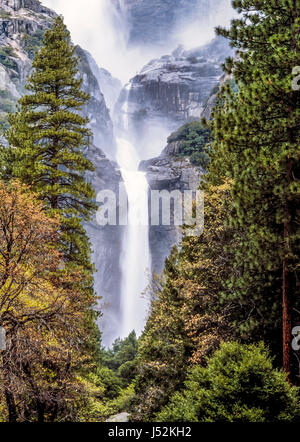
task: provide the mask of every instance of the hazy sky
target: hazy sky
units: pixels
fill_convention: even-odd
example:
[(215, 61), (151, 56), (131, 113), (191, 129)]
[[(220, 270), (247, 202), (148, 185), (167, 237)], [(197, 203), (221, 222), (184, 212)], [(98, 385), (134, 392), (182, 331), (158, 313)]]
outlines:
[[(164, 54), (160, 51), (151, 51), (145, 52), (144, 48), (127, 51), (125, 47), (125, 43), (120, 40), (112, 25), (109, 10), (109, 6), (110, 0), (41, 0), (44, 5), (53, 9), (64, 16), (67, 25), (72, 35), (73, 42), (90, 51), (96, 60), (99, 66), (107, 69), (115, 76), (120, 79), (125, 83), (133, 76), (150, 60)], [(213, 21), (203, 23), (199, 26), (198, 22), (191, 25), (180, 33), (180, 40), (185, 46), (190, 48), (204, 43), (213, 38), (214, 34), (213, 27), (218, 24), (227, 25), (232, 14), (229, 6), (231, 0), (224, 0), (224, 7), (220, 9), (213, 14)]]

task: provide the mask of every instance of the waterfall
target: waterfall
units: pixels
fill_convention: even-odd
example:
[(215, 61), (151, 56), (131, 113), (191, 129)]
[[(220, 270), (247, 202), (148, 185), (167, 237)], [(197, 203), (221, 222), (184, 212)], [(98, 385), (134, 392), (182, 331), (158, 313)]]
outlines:
[(144, 328), (148, 310), (149, 302), (142, 295), (148, 284), (148, 275), (151, 269), (151, 263), (149, 241), (148, 210), (148, 185), (146, 174), (138, 171), (140, 159), (136, 149), (129, 140), (128, 99), (130, 92), (130, 86), (127, 90), (127, 99), (124, 104), (123, 109), (123, 137), (117, 139), (117, 160), (120, 167), (126, 190), (128, 199), (128, 224), (123, 240), (121, 260), (122, 275), (121, 292), (121, 312), (122, 316), (120, 322), (119, 333), (122, 338), (126, 337), (134, 329), (139, 336)]

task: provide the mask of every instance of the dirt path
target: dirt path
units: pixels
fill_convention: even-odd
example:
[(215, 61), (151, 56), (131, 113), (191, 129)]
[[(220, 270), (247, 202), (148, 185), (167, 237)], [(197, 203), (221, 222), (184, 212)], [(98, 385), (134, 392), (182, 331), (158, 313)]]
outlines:
[(124, 413), (117, 414), (113, 416), (112, 416), (105, 422), (128, 422), (129, 420), (129, 413), (123, 412)]

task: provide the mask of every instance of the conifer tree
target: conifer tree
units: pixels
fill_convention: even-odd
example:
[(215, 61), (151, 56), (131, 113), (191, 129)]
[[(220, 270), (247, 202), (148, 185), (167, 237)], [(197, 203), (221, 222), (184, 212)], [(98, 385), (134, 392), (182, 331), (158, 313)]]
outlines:
[(160, 407), (165, 405), (175, 390), (181, 388), (188, 367), (205, 363), (206, 359), (222, 342), (234, 338), (235, 329), (229, 325), (233, 310), (232, 305), (220, 302), (222, 293), (227, 291), (225, 285), (231, 271), (231, 259), (234, 246), (231, 229), (225, 225), (226, 213), (231, 210), (230, 181), (220, 186), (205, 185), (205, 229), (201, 236), (183, 236), (180, 251), (175, 247), (166, 262), (162, 279), (155, 279), (152, 288), (152, 309), (143, 334), (139, 341), (138, 362), (138, 374), (135, 380), (136, 406), (132, 417), (137, 421), (153, 420)]
[(78, 75), (78, 61), (74, 54), (74, 47), (71, 42), (70, 35), (60, 16), (55, 20), (53, 27), (45, 33), (42, 47), (37, 54), (33, 62), (33, 72), (26, 87), (29, 93), (20, 99), (18, 112), (10, 116), (11, 127), (7, 136), (15, 158), (13, 170), (14, 177), (31, 186), (44, 202), (51, 215), (58, 214), (61, 222), (61, 230), (59, 234), (60, 247), (64, 254), (66, 263), (81, 267), (86, 270), (86, 281), (91, 285), (91, 276), (90, 250), (88, 238), (82, 225), (82, 221), (87, 221), (95, 208), (93, 201), (94, 191), (91, 185), (87, 183), (84, 175), (86, 171), (93, 171), (93, 164), (83, 155), (89, 144), (90, 131), (87, 127), (88, 119), (80, 115), (81, 108), (90, 98), (81, 88), (82, 80)]
[[(300, 152), (299, 148), (300, 134), (300, 94), (292, 87), (294, 67), (300, 65), (299, 51), (300, 47), (299, 30), (300, 6), (298, 0), (235, 0), (233, 5), (241, 15), (239, 19), (234, 20), (230, 30), (218, 29), (218, 33), (230, 39), (234, 47), (238, 48), (237, 58), (227, 60), (226, 71), (233, 74), (239, 88), (238, 94), (234, 94), (227, 85), (223, 90), (220, 102), (214, 113), (213, 131), (215, 139), (210, 170), (210, 180), (226, 175), (233, 179), (233, 197), (237, 215), (231, 219), (232, 225), (243, 232), (243, 239), (235, 250), (235, 267), (243, 272), (234, 270), (231, 284), (234, 288), (236, 300), (241, 304), (251, 304), (247, 321), (251, 329), (253, 319), (266, 322), (268, 316), (279, 315), (282, 309), (283, 343), (283, 364), (286, 374), (291, 377), (291, 351), (293, 315), (299, 303), (299, 262), (300, 239), (299, 210), (300, 204)], [(268, 327), (276, 329), (276, 324), (268, 322)]]

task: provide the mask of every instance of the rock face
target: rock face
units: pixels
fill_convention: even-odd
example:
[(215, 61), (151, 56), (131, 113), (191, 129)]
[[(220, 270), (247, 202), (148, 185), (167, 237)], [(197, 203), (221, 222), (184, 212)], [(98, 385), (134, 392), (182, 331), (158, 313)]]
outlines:
[(83, 112), (89, 119), (90, 123), (90, 127), (93, 133), (93, 144), (101, 148), (108, 156), (114, 157), (115, 147), (113, 133), (113, 126), (103, 93), (100, 87), (99, 79), (96, 76), (96, 72), (92, 65), (92, 63), (96, 64), (92, 57), (88, 52), (84, 51), (81, 47), (77, 46), (76, 49), (76, 54), (79, 59), (79, 70), (83, 80), (83, 89), (90, 95), (90, 99), (87, 105), (83, 108)]
[(121, 423), (129, 422), (129, 417), (130, 417), (129, 413), (125, 412), (112, 416), (108, 419), (107, 418), (106, 422), (123, 422)]
[(39, 13), (44, 13), (56, 15), (54, 12), (47, 8), (42, 5), (40, 1), (36, 0), (2, 0), (1, 2), (1, 6), (5, 9), (11, 10), (18, 11), (21, 9), (27, 9), (34, 12)]
[(144, 161), (141, 162), (139, 169), (147, 173), (147, 179), (151, 189), (160, 190), (166, 190), (170, 191), (174, 190), (178, 190), (182, 191), (187, 190), (195, 190), (198, 188), (203, 171), (199, 168), (191, 164), (189, 159), (186, 157), (182, 157), (178, 155), (180, 142), (170, 142), (165, 148), (159, 157)]
[[(120, 313), (120, 302), (119, 295), (121, 291), (121, 269), (119, 259), (121, 252), (124, 227), (116, 226), (100, 226), (95, 219), (85, 227), (91, 242), (93, 254), (93, 260), (97, 270), (95, 274), (95, 291), (101, 298), (100, 303), (104, 316), (100, 320), (101, 330), (103, 330), (102, 338), (104, 345), (111, 343)], [(95, 166), (96, 170), (88, 176), (97, 194), (100, 190), (111, 190), (118, 196), (119, 185), (122, 180), (121, 175), (116, 164), (108, 159), (100, 149), (92, 145), (88, 151), (88, 156)]]
[[(171, 54), (152, 61), (142, 69), (141, 73), (135, 76), (121, 93), (118, 106), (120, 116), (127, 112), (131, 127), (136, 134), (136, 140), (141, 143), (151, 137), (152, 127), (162, 126), (167, 129), (169, 133), (175, 130), (187, 121), (200, 118), (210, 97), (211, 91), (217, 86), (222, 75), (221, 65), (226, 56), (232, 55), (232, 51), (229, 47), (227, 41), (222, 38), (216, 38), (206, 46), (186, 52), (181, 46)], [(126, 100), (128, 104), (124, 107)]]
[(33, 0), (0, 0), (0, 89), (1, 93), (0, 108), (0, 127), (5, 127), (6, 114), (13, 110), (16, 102), (24, 92), (24, 84), (31, 69), (32, 55), (32, 46), (38, 47), (40, 43), (43, 33), (50, 25), (56, 14), (49, 9), (42, 6), (39, 1)]
[[(5, 120), (7, 111), (13, 110), (14, 104), (24, 92), (24, 86), (26, 82), (26, 78), (30, 73), (34, 51), (40, 46), (43, 34), (51, 25), (57, 14), (53, 11), (41, 5), (38, 0), (0, 0), (0, 50), (0, 90), (3, 91), (0, 104), (1, 120)], [(94, 144), (106, 151), (113, 150), (113, 132), (111, 119), (100, 87), (99, 80), (94, 74), (92, 66), (95, 62), (89, 54), (79, 47), (76, 47), (76, 55), (80, 57), (79, 69), (84, 81), (83, 87), (92, 97), (83, 112), (90, 118), (90, 126), (94, 135)]]
[[(188, 190), (196, 191), (199, 187), (201, 178), (205, 172), (201, 169), (191, 164), (188, 158), (178, 157), (179, 147), (179, 142), (172, 142), (167, 145), (160, 156), (140, 163), (140, 170), (146, 172), (150, 190), (166, 190), (170, 192), (177, 190), (183, 191)], [(164, 263), (166, 258), (170, 253), (174, 245), (179, 243), (182, 235), (180, 227), (172, 225), (168, 226), (161, 225), (157, 226), (151, 226), (149, 232), (153, 271), (157, 273), (161, 273), (164, 267)]]
[(126, 23), (126, 29), (128, 33), (128, 43), (133, 46), (140, 45), (156, 46), (171, 47), (176, 45), (176, 32), (179, 28), (198, 19), (201, 26), (201, 19), (209, 20), (209, 15), (214, 13), (225, 2), (222, 0), (186, 0), (111, 0), (117, 12)]
[(112, 115), (115, 106), (118, 100), (120, 93), (122, 89), (122, 85), (121, 81), (115, 78), (105, 69), (99, 67), (91, 55), (86, 51), (85, 51), (88, 56), (89, 60), (89, 64), (95, 77), (98, 81), (101, 86), (101, 90), (105, 98), (106, 104)]

